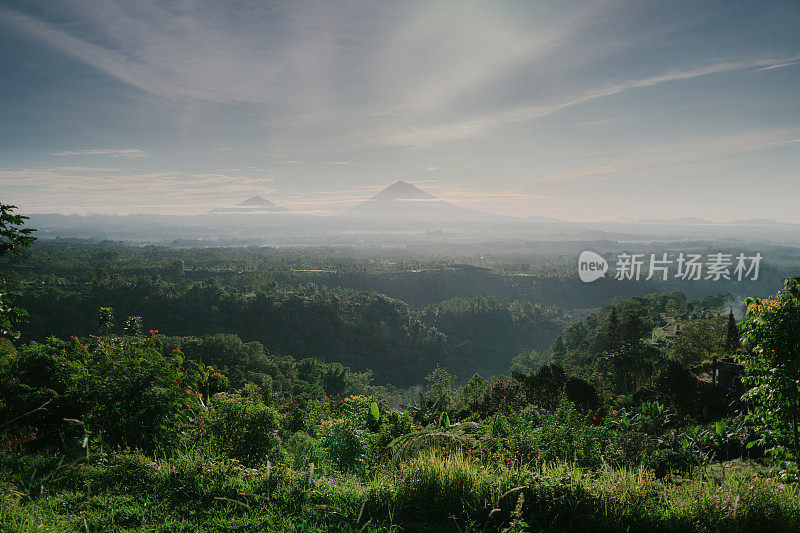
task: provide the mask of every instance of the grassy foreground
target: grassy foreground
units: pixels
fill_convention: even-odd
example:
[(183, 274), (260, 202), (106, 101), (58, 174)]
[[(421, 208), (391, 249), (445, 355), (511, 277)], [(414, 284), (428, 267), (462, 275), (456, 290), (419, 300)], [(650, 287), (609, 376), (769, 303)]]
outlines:
[(364, 482), (355, 477), (333, 478), (279, 466), (247, 468), (237, 462), (194, 450), (166, 459), (151, 458), (139, 452), (125, 452), (68, 463), (58, 456), (4, 454), (0, 459), (2, 486), (0, 517), (3, 531), (197, 531), (542, 531), (800, 531), (800, 500), (797, 488), (760, 475), (743, 463), (729, 464), (725, 472), (701, 469), (688, 478), (659, 480), (646, 468), (587, 470), (561, 463), (534, 468), (487, 465), (462, 453), (424, 452), (383, 471)]

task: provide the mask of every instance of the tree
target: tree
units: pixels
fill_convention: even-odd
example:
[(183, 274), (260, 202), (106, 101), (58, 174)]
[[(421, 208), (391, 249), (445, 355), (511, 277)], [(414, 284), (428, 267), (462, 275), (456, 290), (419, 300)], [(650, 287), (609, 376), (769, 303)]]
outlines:
[(795, 459), (800, 448), (800, 372), (800, 277), (786, 280), (782, 290), (772, 298), (748, 298), (745, 302), (748, 314), (742, 324), (745, 353), (738, 356), (745, 369), (743, 381), (748, 389), (742, 399), (748, 402), (751, 408), (746, 418), (758, 427), (761, 437), (756, 442), (772, 453)]
[(113, 328), (114, 324), (113, 307), (100, 307), (98, 313), (98, 323), (99, 329), (107, 335), (110, 333)]
[(486, 386), (480, 400), (478, 407), (481, 414), (485, 416), (499, 412), (508, 412), (522, 407), (526, 404), (525, 396), (525, 392), (521, 383), (513, 378), (505, 376), (495, 378)]
[(534, 350), (522, 352), (513, 358), (510, 366), (511, 372), (530, 373), (542, 366), (545, 361), (545, 357)]
[(575, 376), (571, 376), (565, 383), (565, 393), (568, 400), (572, 402), (578, 410), (593, 410), (598, 408), (601, 404), (601, 400), (596, 388), (592, 383)]
[(647, 331), (647, 330), (643, 321), (635, 312), (630, 312), (626, 315), (624, 323), (621, 328), (621, 340), (622, 344), (633, 345), (637, 344)]
[(606, 335), (606, 346), (607, 350), (613, 352), (619, 350), (621, 343), (621, 331), (620, 321), (616, 309), (612, 307), (605, 325)]
[(797, 454), (800, 450), (800, 346), (800, 277), (786, 280), (783, 288), (775, 297), (766, 299), (750, 298), (746, 299), (747, 315), (742, 324), (742, 330), (745, 352), (737, 357), (745, 368), (743, 380), (747, 390), (743, 397), (751, 408), (746, 418), (759, 429), (760, 439), (748, 446), (758, 443), (771, 453), (797, 460)]
[(511, 375), (523, 385), (527, 402), (548, 410), (555, 409), (559, 402), (565, 386), (566, 376), (562, 367), (554, 364), (541, 366), (536, 372), (525, 374), (515, 372)]
[(36, 229), (28, 228), (21, 228), (29, 217), (18, 215), (11, 213), (18, 208), (13, 205), (8, 205), (0, 203), (0, 257), (9, 253), (21, 253), (21, 249), (31, 247), (36, 238), (30, 235)]
[(124, 334), (127, 336), (136, 336), (140, 335), (142, 328), (143, 324), (142, 317), (138, 316), (130, 316), (126, 321), (124, 329)]
[(449, 409), (452, 402), (453, 394), (453, 388), (455, 384), (455, 378), (445, 369), (438, 366), (425, 378), (427, 385), (427, 399), (431, 404), (431, 408), (441, 411), (445, 411)]
[(559, 364), (563, 364), (566, 353), (566, 348), (562, 337), (560, 336), (555, 339), (551, 345), (552, 359), (554, 363)]
[(458, 391), (458, 400), (461, 408), (468, 412), (470, 414), (476, 411), (481, 397), (488, 384), (488, 383), (479, 373), (475, 373), (471, 379)]
[(726, 352), (733, 353), (737, 351), (740, 346), (740, 333), (732, 311), (728, 315), (725, 343), (725, 348)]
[(681, 363), (674, 359), (667, 359), (664, 363), (659, 373), (656, 383), (656, 387), (662, 397), (666, 397), (672, 403), (682, 411), (687, 411), (694, 400), (695, 394), (695, 383), (688, 369)]
[(640, 342), (633, 344), (624, 343), (618, 351), (605, 352), (597, 364), (600, 374), (607, 380), (610, 387), (614, 392), (624, 394), (631, 394), (641, 387), (645, 385), (652, 376), (654, 364), (658, 357), (657, 349)]
[(725, 317), (695, 319), (687, 323), (677, 334), (670, 349), (670, 357), (679, 361), (685, 365), (690, 366), (698, 364), (724, 348), (725, 338)]
[[(31, 234), (36, 229), (28, 228), (21, 228), (28, 217), (12, 213), (17, 207), (0, 203), (0, 257), (9, 254), (20, 254), (22, 249), (31, 247), (35, 239)], [(27, 315), (27, 311), (13, 305), (13, 299), (20, 294), (14, 291), (5, 291), (4, 282), (0, 290), (0, 337), (9, 337), (15, 339), (19, 337), (19, 331), (14, 329), (14, 324)]]

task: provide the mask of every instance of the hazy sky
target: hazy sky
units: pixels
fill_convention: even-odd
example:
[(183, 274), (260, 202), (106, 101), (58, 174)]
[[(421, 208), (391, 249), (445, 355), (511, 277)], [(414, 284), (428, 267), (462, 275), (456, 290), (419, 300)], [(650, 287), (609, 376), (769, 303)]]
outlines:
[(558, 217), (577, 220), (696, 216), (719, 220), (762, 216), (800, 222), (800, 3), (796, 1), (481, 1), (304, 1), (180, 2), (112, 1), (61, 2), (26, 0), (0, 2), (0, 198), (27, 211), (76, 213), (201, 212), (260, 194), (290, 209), (326, 212), (342, 211), (399, 178), (409, 181), (450, 202), (493, 213)]

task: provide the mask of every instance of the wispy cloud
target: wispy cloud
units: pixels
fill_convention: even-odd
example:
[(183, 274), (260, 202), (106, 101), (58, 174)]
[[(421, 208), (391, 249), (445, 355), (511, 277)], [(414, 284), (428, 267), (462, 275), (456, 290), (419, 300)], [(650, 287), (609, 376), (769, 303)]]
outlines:
[(476, 3), (459, 5), (459, 10), (447, 2), (391, 7), (355, 5), (345, 6), (314, 0), (272, 6), (268, 11), (255, 5), (227, 11), (212, 5), (191, 10), (147, 0), (133, 4), (118, 2), (75, 6), (75, 24), (58, 23), (25, 10), (0, 7), (0, 20), (62, 53), (147, 93), (177, 101), (189, 99), (220, 104), (238, 103), (251, 106), (249, 116), (282, 130), (284, 136), (314, 135), (318, 142), (363, 143), (410, 119), (430, 116), (453, 99), (485, 90), (486, 85), (548, 55), (594, 21), (597, 10), (607, 2), (593, 1), (562, 13), (552, 13), (546, 22), (539, 16), (523, 17)]
[(533, 179), (534, 182), (554, 182), (590, 179), (620, 179), (636, 178), (691, 165), (696, 170), (700, 170), (699, 165), (738, 155), (800, 144), (798, 137), (800, 130), (789, 129), (755, 131), (726, 135), (720, 135), (635, 147), (627, 147), (613, 151), (588, 154), (594, 159), (604, 159), (610, 163), (597, 166), (541, 176)]
[(795, 65), (799, 64), (798, 63), (797, 61), (791, 61), (789, 62), (781, 63), (767, 66), (762, 68), (758, 69), (758, 71), (763, 71), (770, 70), (787, 67)]
[(148, 155), (146, 151), (141, 149), (83, 149), (85, 150), (55, 152), (50, 154), (52, 156), (71, 156), (92, 155), (96, 155), (114, 157), (120, 157), (131, 158), (144, 157)]
[[(591, 101), (624, 93), (633, 90), (653, 87), (658, 85), (677, 81), (693, 79), (720, 73), (766, 67), (776, 67), (785, 63), (787, 59), (762, 58), (738, 61), (723, 61), (702, 67), (679, 71), (673, 71), (649, 77), (612, 84), (585, 91), (577, 96), (559, 101), (520, 106), (515, 108), (462, 121), (425, 128), (416, 128), (395, 132), (386, 136), (383, 140), (386, 144), (419, 148), (430, 148), (435, 142), (460, 140), (483, 134), (489, 130), (511, 124), (547, 117), (565, 109), (581, 105)], [(792, 56), (791, 61), (799, 58)]]
[[(270, 192), (270, 199), (288, 207), (329, 210), (360, 201), (399, 177), (437, 177), (433, 190), (443, 199), (494, 212), (545, 205), (578, 212), (594, 205), (596, 197), (582, 188), (596, 181), (630, 179), (631, 190), (670, 172), (676, 181), (705, 180), (712, 165), (724, 189), (723, 167), (745, 159), (763, 162), (763, 176), (787, 183), (800, 132), (788, 129), (800, 59), (790, 30), (800, 16), (789, 12), (782, 20), (738, 4), (725, 9), (621, 0), (492, 3), (449, 0), (392, 3), (315, 1), (218, 3), (210, 0), (171, 3), (154, 0), (55, 3), (44, 0), (0, 2), (0, 31), (9, 34), (7, 105), (20, 110), (0, 117), (0, 130), (25, 135), (1, 147), (0, 188), (38, 209), (149, 209), (168, 204), (188, 211)], [(135, 162), (146, 163), (146, 169), (100, 168)], [(41, 161), (30, 162), (30, 153), (42, 154)], [(744, 23), (755, 30), (741, 34)]]
[(65, 213), (80, 213), (93, 212), (115, 214), (154, 212), (164, 212), (165, 206), (169, 206), (169, 212), (189, 214), (206, 211), (214, 207), (234, 205), (248, 196), (274, 193), (274, 187), (272, 178), (246, 171), (238, 172), (208, 172), (204, 173), (181, 171), (150, 172), (101, 167), (39, 167), (41, 168), (0, 169), (0, 187), (29, 213), (55, 211)]
[(524, 202), (529, 200), (546, 199), (550, 199), (550, 195), (531, 193), (524, 192), (520, 187), (502, 190), (478, 190), (454, 187), (456, 188), (446, 188), (437, 193), (438, 198), (456, 203), (481, 204), (493, 203), (497, 201), (510, 202)]

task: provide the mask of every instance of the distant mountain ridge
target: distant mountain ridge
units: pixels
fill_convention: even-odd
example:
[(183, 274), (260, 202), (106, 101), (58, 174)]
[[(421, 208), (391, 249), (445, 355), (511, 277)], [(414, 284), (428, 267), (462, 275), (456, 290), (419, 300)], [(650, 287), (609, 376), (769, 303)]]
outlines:
[(638, 223), (655, 224), (665, 224), (688, 225), (698, 225), (713, 224), (714, 222), (697, 217), (679, 217), (681, 218), (661, 219), (639, 219), (634, 222)]

